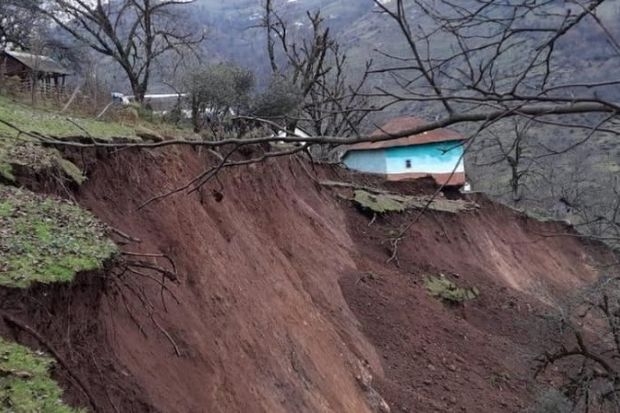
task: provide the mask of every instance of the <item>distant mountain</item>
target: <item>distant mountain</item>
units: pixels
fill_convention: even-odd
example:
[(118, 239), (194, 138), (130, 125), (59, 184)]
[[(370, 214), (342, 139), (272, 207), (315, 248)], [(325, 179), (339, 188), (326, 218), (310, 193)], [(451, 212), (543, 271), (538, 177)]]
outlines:
[[(351, 76), (360, 75), (366, 61), (372, 58), (378, 68), (395, 62), (380, 54), (377, 50), (398, 56), (408, 57), (408, 47), (397, 26), (387, 17), (379, 13), (372, 0), (343, 1), (339, 0), (275, 0), (275, 7), (288, 23), (290, 32), (302, 32), (308, 28), (307, 11), (321, 10), (326, 23), (349, 57)], [(261, 21), (263, 0), (200, 0), (193, 5), (192, 17), (196, 23), (205, 27), (209, 34), (204, 46), (208, 56), (213, 60), (230, 60), (254, 70), (261, 80), (269, 74), (264, 30), (257, 28)], [(559, 52), (555, 62), (558, 68), (554, 74), (558, 80), (571, 77), (575, 70), (579, 70), (581, 81), (591, 81), (612, 76), (618, 64), (608, 56), (610, 50), (599, 46), (608, 42), (603, 31), (596, 26), (582, 24), (558, 43)], [(620, 0), (613, 0), (602, 5), (599, 15), (613, 34), (620, 38)], [(411, 23), (415, 30), (430, 28), (430, 20), (410, 2), (409, 12)], [(439, 55), (450, 52), (453, 45), (448, 37), (435, 37), (432, 47), (432, 54)], [(476, 6), (476, 0), (460, 0), (459, 7)], [(568, 6), (561, 0), (556, 0), (559, 13)], [(386, 78), (375, 77), (372, 82), (385, 85)], [(531, 24), (545, 25), (543, 21)]]
[[(193, 18), (197, 24), (204, 25), (208, 32), (208, 38), (204, 46), (207, 56), (214, 61), (223, 60), (232, 61), (255, 71), (259, 80), (264, 81), (270, 75), (266, 51), (266, 41), (264, 31), (258, 27), (263, 15), (263, 0), (201, 0), (194, 5)], [(320, 9), (334, 35), (338, 36), (357, 21), (373, 12), (373, 0), (340, 1), (336, 0), (289, 0), (275, 2), (278, 11), (288, 23), (291, 32), (300, 32), (307, 28), (309, 22), (305, 12)]]
[[(531, 130), (526, 158), (532, 159), (543, 156), (523, 180), (523, 195), (516, 205), (543, 211), (552, 209), (563, 195), (587, 206), (592, 214), (605, 215), (614, 201), (613, 185), (615, 177), (620, 171), (620, 143), (616, 136), (596, 134), (588, 141), (563, 154), (546, 157), (550, 152), (563, 150), (581, 141), (588, 132), (584, 130), (539, 126)], [(283, 0), (276, 3), (278, 10), (288, 23), (290, 30), (301, 32), (307, 28), (306, 11), (320, 9), (329, 26), (348, 56), (350, 76), (355, 77), (360, 75), (366, 60), (373, 58), (377, 67), (384, 67), (394, 63), (376, 50), (397, 56), (408, 57), (408, 48), (397, 26), (384, 15), (379, 14), (372, 0), (343, 1), (339, 0)], [(214, 60), (231, 60), (255, 71), (259, 80), (264, 83), (270, 74), (266, 53), (265, 31), (257, 28), (262, 14), (262, 0), (201, 0), (195, 7), (194, 19), (209, 29), (210, 34), (205, 46), (208, 55)], [(606, 25), (607, 33), (592, 22), (580, 24), (557, 43), (552, 80), (558, 83), (573, 81), (588, 82), (607, 80), (617, 77), (619, 61), (607, 39), (608, 33), (620, 40), (620, 0), (614, 0), (601, 5), (597, 15)], [(465, 159), (474, 188), (493, 194), (509, 203), (514, 203), (509, 190), (511, 172), (507, 162), (491, 162), (498, 157), (498, 145), (487, 136), (477, 140)], [(407, 104), (392, 107), (372, 118), (377, 124), (392, 116), (414, 114), (431, 120), (438, 113), (434, 105)], [(431, 22), (412, 6), (409, 10), (412, 26), (417, 30), (426, 30)], [(437, 37), (431, 46), (434, 56), (451, 52), (451, 45), (447, 38)], [(598, 96), (620, 102), (620, 91), (618, 87), (597, 89)], [(500, 140), (509, 145), (514, 139), (511, 123), (499, 127)], [(395, 86), (386, 75), (371, 78), (372, 85), (388, 88)], [(574, 3), (558, 0), (547, 4), (561, 13)], [(459, 6), (472, 7), (477, 3), (473, 0), (459, 0)], [(559, 218), (569, 218), (578, 223), (583, 220), (573, 214), (555, 216)], [(525, 23), (542, 27), (549, 22), (542, 19)], [(525, 50), (515, 48), (515, 59)], [(511, 64), (506, 64), (503, 69), (511, 71)], [(582, 121), (597, 122), (591, 118)]]

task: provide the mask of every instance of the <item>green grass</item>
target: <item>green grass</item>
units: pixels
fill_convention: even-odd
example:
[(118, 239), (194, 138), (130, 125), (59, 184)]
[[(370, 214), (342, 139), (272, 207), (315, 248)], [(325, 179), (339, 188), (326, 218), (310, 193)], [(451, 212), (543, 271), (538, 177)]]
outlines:
[[(105, 227), (88, 212), (69, 202), (57, 200), (0, 183), (0, 287), (27, 288), (33, 283), (70, 282), (78, 272), (99, 269), (117, 250), (116, 245), (105, 236)], [(65, 405), (61, 399), (62, 391), (49, 375), (49, 368), (53, 365), (52, 359), (0, 338), (0, 411), (14, 413), (69, 413), (77, 411)], [(63, 116), (18, 104), (0, 96), (0, 119), (8, 122), (27, 132), (34, 132), (61, 139), (78, 136), (90, 135), (103, 141), (119, 137), (136, 139), (134, 130), (118, 124), (84, 119), (72, 119), (81, 126), (75, 126)], [(19, 166), (35, 173), (49, 173), (55, 176), (64, 175), (80, 185), (85, 179), (78, 167), (64, 158), (59, 151), (41, 146), (33, 139), (8, 126), (0, 124), (0, 182), (16, 181), (14, 167)]]
[(71, 281), (77, 272), (97, 269), (117, 251), (116, 245), (105, 236), (105, 228), (90, 213), (71, 203), (44, 197), (26, 190), (0, 185), (0, 286), (25, 288), (35, 282), (48, 283)]
[(13, 182), (15, 180), (15, 176), (13, 174), (13, 170), (12, 165), (8, 162), (6, 157), (4, 156), (3, 155), (1, 147), (0, 150), (0, 178), (1, 178), (5, 180)]
[[(51, 199), (31, 192), (0, 184), (0, 287), (25, 288), (36, 282), (47, 283), (71, 281), (77, 272), (97, 269), (116, 252), (116, 246), (105, 235), (103, 226), (91, 214), (68, 202)], [(58, 385), (48, 374), (53, 360), (19, 345), (0, 338), (0, 411), (15, 413), (69, 413), (78, 411), (65, 405), (61, 400), (62, 392)], [(0, 181), (15, 181), (15, 166), (21, 166), (35, 173), (51, 173), (57, 176), (63, 174), (79, 184), (86, 179), (75, 165), (62, 157), (58, 150), (43, 147), (24, 135), (5, 125), (0, 124)], [(0, 118), (28, 132), (35, 132), (59, 138), (84, 135), (83, 131), (61, 117), (48, 112), (32, 109), (0, 97)], [(92, 135), (104, 140), (116, 137), (131, 137), (133, 130), (114, 124), (81, 119), (76, 121)]]
[[(4, 96), (0, 96), (0, 120), (7, 122), (26, 132), (40, 134), (60, 139), (89, 135), (103, 141), (107, 141), (115, 138), (134, 139), (139, 139), (135, 134), (135, 130), (116, 123), (99, 121), (85, 118), (71, 118), (70, 122), (67, 115), (58, 115), (53, 112), (34, 108), (16, 102)], [(31, 137), (26, 134), (21, 134), (15, 129), (0, 122), (0, 179), (11, 182), (15, 180), (14, 167), (21, 166), (36, 173), (46, 172), (56, 176), (66, 176), (80, 185), (86, 179), (78, 167), (63, 157), (58, 150), (41, 146)]]
[(6, 181), (15, 182), (14, 167), (21, 166), (34, 173), (38, 174), (44, 172), (56, 176), (61, 176), (66, 177), (78, 184), (82, 184), (86, 179), (81, 170), (73, 163), (63, 158), (59, 151), (51, 148), (46, 148), (34, 143), (22, 140), (15, 137), (4, 137), (0, 135), (0, 177)]
[[(35, 108), (18, 103), (5, 96), (0, 96), (0, 119), (8, 122), (27, 132), (33, 132), (61, 139), (70, 137), (85, 136), (89, 135), (100, 140), (111, 140), (118, 138), (138, 139), (133, 128), (116, 123), (85, 118), (79, 118), (66, 115), (61, 115), (53, 112)], [(4, 137), (13, 137), (17, 135), (16, 130), (4, 124), (0, 124), (0, 140)], [(84, 130), (88, 131), (87, 135)]]
[(61, 400), (62, 392), (56, 382), (52, 380), (49, 374), (49, 370), (53, 363), (51, 359), (17, 344), (8, 342), (0, 338), (0, 411), (10, 413), (72, 413), (77, 411), (65, 405)]
[(21, 133), (12, 127), (0, 122), (0, 181), (15, 182), (15, 166), (22, 166), (37, 173), (46, 172), (57, 177), (67, 177), (80, 185), (86, 179), (78, 167), (64, 158), (58, 150), (40, 145), (36, 135), (42, 135), (60, 140), (94, 140), (102, 142), (123, 141), (138, 142), (143, 140), (136, 134), (146, 131), (155, 136), (194, 136), (191, 130), (178, 128), (168, 124), (142, 121), (135, 125), (125, 125), (111, 121), (101, 121), (90, 118), (57, 113), (52, 110), (29, 106), (0, 95), (0, 120), (8, 123), (25, 132)]

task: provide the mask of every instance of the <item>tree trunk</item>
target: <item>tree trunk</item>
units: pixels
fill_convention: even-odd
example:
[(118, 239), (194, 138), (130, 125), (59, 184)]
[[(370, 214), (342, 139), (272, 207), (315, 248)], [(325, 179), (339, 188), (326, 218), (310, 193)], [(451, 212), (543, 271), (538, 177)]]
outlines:
[(131, 81), (131, 86), (134, 96), (135, 101), (141, 105), (143, 104), (146, 92), (145, 88), (137, 81)]

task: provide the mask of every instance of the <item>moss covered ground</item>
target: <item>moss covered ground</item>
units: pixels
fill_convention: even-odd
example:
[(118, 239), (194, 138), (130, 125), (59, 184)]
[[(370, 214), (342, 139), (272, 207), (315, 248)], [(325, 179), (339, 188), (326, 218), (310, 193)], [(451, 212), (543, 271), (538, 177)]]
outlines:
[[(60, 139), (74, 138), (86, 135), (101, 141), (110, 141), (115, 139), (134, 140), (139, 140), (134, 128), (111, 122), (98, 121), (94, 119), (71, 117), (38, 108), (34, 108), (14, 101), (6, 96), (0, 96), (0, 120), (15, 126), (25, 132), (39, 134)], [(11, 182), (15, 179), (14, 172), (14, 166), (23, 166), (37, 173), (44, 171), (58, 176), (62, 175), (81, 185), (85, 179), (80, 170), (71, 162), (63, 158), (57, 150), (41, 146), (31, 137), (18, 131), (4, 123), (0, 122), (0, 179)]]
[(62, 391), (54, 380), (50, 378), (49, 370), (53, 363), (51, 359), (41, 354), (32, 351), (20, 345), (6, 341), (0, 338), (0, 411), (8, 413), (73, 413), (78, 411), (65, 405), (61, 399)]
[(35, 282), (43, 283), (66, 282), (72, 280), (76, 272), (100, 269), (104, 261), (112, 256), (116, 250), (116, 245), (105, 236), (105, 228), (91, 214), (72, 203), (41, 196), (29, 191), (0, 184), (0, 286), (24, 288)]
[(441, 274), (440, 276), (431, 276), (426, 278), (424, 282), (426, 288), (432, 296), (453, 304), (460, 303), (477, 298), (480, 293), (476, 287), (470, 288), (466, 288), (460, 287), (453, 282), (449, 280)]
[(353, 200), (363, 208), (370, 210), (376, 213), (399, 212), (404, 212), (407, 208), (407, 202), (406, 197), (397, 195), (385, 194), (372, 194), (364, 190), (355, 190)]
[(363, 209), (379, 214), (394, 212), (403, 212), (408, 209), (423, 209), (427, 208), (431, 210), (449, 213), (456, 213), (468, 211), (479, 207), (475, 203), (463, 200), (451, 200), (440, 197), (432, 198), (428, 196), (409, 196), (396, 194), (392, 194), (380, 191), (374, 193), (364, 190), (355, 190), (352, 200)]
[[(134, 129), (114, 123), (81, 118), (71, 118), (20, 104), (0, 95), (0, 119), (7, 122), (28, 133), (24, 134), (9, 126), (0, 122), (0, 287), (15, 288), (27, 288), (35, 283), (47, 283), (70, 282), (78, 272), (100, 269), (117, 251), (117, 246), (105, 235), (105, 227), (88, 212), (73, 203), (41, 195), (16, 187), (16, 168), (20, 167), (29, 175), (48, 175), (65, 178), (80, 184), (86, 179), (78, 167), (63, 157), (58, 150), (40, 145), (29, 133), (40, 134), (60, 139), (89, 135), (103, 141), (117, 138), (137, 140)], [(48, 373), (53, 362), (50, 358), (0, 337), (0, 412), (23, 413), (67, 413), (76, 411), (61, 402), (62, 391)]]
[(45, 148), (32, 142), (24, 141), (14, 137), (4, 137), (0, 136), (0, 176), (3, 180), (11, 182), (15, 181), (14, 167), (21, 166), (32, 172), (39, 174), (44, 173), (67, 178), (78, 184), (82, 184), (86, 179), (82, 172), (75, 164), (64, 158), (57, 150), (50, 148)]

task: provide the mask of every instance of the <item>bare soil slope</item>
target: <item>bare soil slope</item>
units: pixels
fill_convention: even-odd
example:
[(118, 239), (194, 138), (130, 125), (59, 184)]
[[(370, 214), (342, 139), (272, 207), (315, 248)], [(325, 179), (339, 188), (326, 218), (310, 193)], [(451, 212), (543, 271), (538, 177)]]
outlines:
[[(381, 247), (387, 233), (413, 217), (398, 217), (376, 222), (371, 228), (360, 214), (349, 214), (351, 231), (356, 242), (358, 268), (365, 271), (343, 277), (340, 283), (348, 303), (363, 324), (363, 329), (381, 355), (384, 374), (377, 377), (377, 388), (395, 411), (448, 412), (522, 412), (533, 402), (533, 398), (542, 387), (532, 382), (534, 361), (560, 334), (561, 320), (551, 317), (552, 309), (570, 299), (587, 283), (597, 276), (596, 263), (611, 259), (601, 248), (586, 246), (573, 237), (557, 237), (548, 235), (573, 233), (560, 223), (540, 223), (479, 197), (480, 210), (456, 215), (429, 213), (423, 216), (400, 247), (400, 269), (383, 265), (386, 254)], [(462, 287), (475, 287), (482, 292), (478, 298), (457, 307), (444, 304), (430, 297), (424, 286), (425, 277), (442, 274)]]
[[(76, 195), (80, 203), (112, 227), (141, 240), (124, 245), (125, 252), (168, 255), (174, 260), (179, 282), (166, 281), (167, 292), (155, 281), (132, 273), (111, 279), (110, 274), (84, 275), (73, 286), (35, 289), (33, 298), (21, 299), (15, 291), (0, 290), (0, 298), (12, 301), (11, 312), (32, 324), (65, 355), (69, 363), (87, 382), (99, 411), (220, 412), (366, 412), (386, 410), (382, 396), (393, 411), (519, 411), (532, 400), (530, 362), (553, 331), (543, 317), (549, 307), (596, 277), (596, 265), (610, 258), (601, 246), (586, 246), (573, 237), (548, 237), (540, 235), (567, 230), (558, 225), (536, 222), (479, 198), (480, 210), (457, 215), (430, 213), (422, 218), (400, 248), (400, 267), (385, 264), (387, 234), (416, 213), (380, 218), (373, 223), (332, 190), (318, 186), (297, 159), (226, 171), (221, 176), (223, 199), (212, 196), (210, 187), (189, 195), (181, 194), (136, 210), (147, 199), (187, 181), (202, 171), (206, 160), (189, 149), (173, 155), (122, 153), (94, 164), (88, 181)], [(451, 308), (429, 296), (422, 284), (424, 277), (441, 273), (482, 292), (479, 298), (459, 308)], [(59, 368), (57, 373), (73, 403), (88, 405), (87, 398)], [(0, 323), (0, 332), (35, 346), (27, 337)], [(398, 187), (405, 192), (428, 192), (426, 184), (403, 184)], [(320, 176), (345, 179), (339, 171), (320, 170)], [(164, 266), (167, 261), (156, 257), (140, 258)]]

